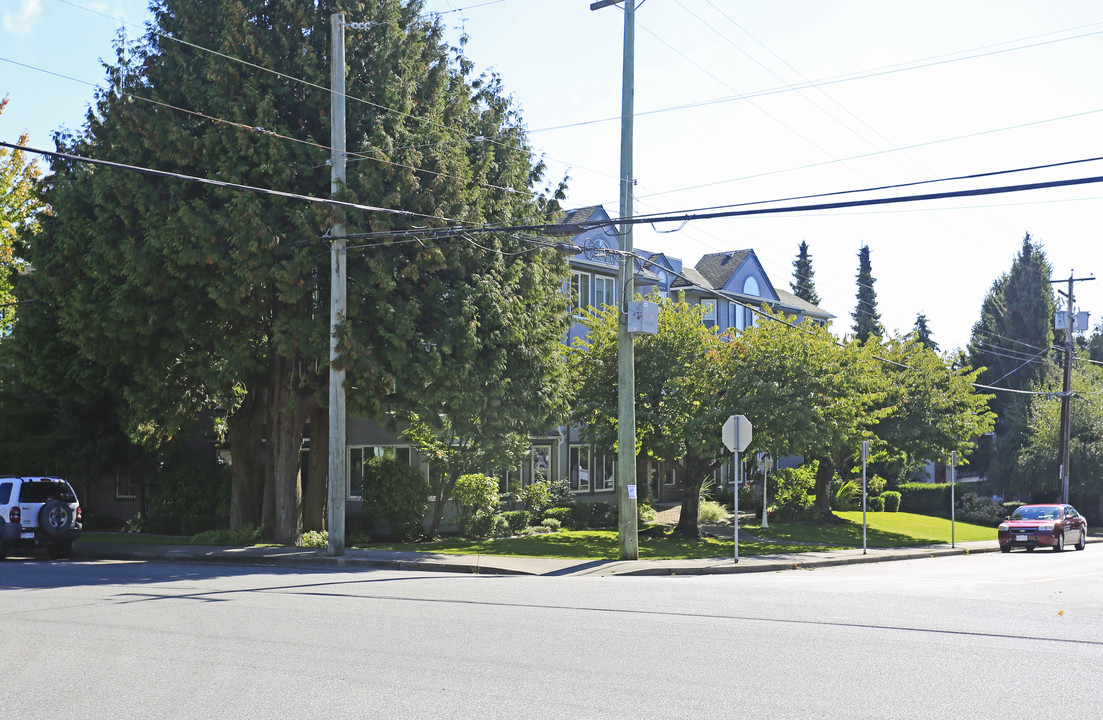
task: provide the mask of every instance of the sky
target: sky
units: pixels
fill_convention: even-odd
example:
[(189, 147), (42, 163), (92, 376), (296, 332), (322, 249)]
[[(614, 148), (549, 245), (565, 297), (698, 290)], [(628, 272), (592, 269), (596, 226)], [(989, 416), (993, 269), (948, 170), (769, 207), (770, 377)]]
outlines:
[[(1103, 156), (1103, 5), (1096, 0), (931, 0), (921, 5), (879, 0), (646, 0), (636, 10), (634, 170), (637, 213), (681, 214), (688, 210), (949, 178), (1082, 160)], [(776, 288), (789, 289), (799, 243), (808, 242), (822, 307), (837, 316), (834, 331), (849, 332), (856, 302), (859, 249), (869, 246), (879, 313), (888, 332), (909, 332), (922, 312), (942, 350), (964, 347), (991, 283), (1009, 269), (1027, 231), (1042, 244), (1057, 279), (1102, 276), (1075, 286), (1076, 310), (1091, 312), (1092, 327), (1103, 317), (1103, 183), (1014, 193), (886, 205), (636, 227), (635, 248), (668, 253), (693, 266), (704, 253), (753, 249)], [(427, 0), (426, 10), (439, 13), (453, 41), (466, 34), (465, 52), (479, 70), (499, 73), (524, 115), (533, 147), (544, 157), (551, 181), (569, 176), (568, 208), (602, 203), (612, 217), (617, 215), (624, 13), (619, 5), (591, 11), (587, 0)], [(12, 142), (27, 131), (30, 146), (52, 149), (51, 134), (62, 127), (79, 130), (120, 26), (135, 37), (148, 17), (145, 0), (0, 0), (0, 94), (11, 98), (0, 120), (0, 140)], [(933, 183), (855, 197), (882, 197), (1103, 176), (1103, 160), (985, 178)]]

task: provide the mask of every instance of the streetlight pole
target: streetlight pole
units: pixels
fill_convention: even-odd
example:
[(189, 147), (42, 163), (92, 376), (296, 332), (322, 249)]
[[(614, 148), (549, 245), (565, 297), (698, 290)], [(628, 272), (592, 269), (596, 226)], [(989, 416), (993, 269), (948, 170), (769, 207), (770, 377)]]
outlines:
[[(340, 556), (345, 553), (346, 439), (345, 374), (338, 348), (338, 329), (346, 314), (347, 255), (344, 223), (338, 222), (332, 226), (331, 255), (331, 320), (329, 392), (328, 537), (327, 555)], [(337, 196), (346, 180), (345, 117), (344, 13), (336, 13), (331, 16), (331, 143), (332, 151), (331, 194)]]
[[(634, 20), (636, 0), (627, 0), (624, 4), (624, 38), (623, 43), (620, 184), (620, 260), (618, 282), (620, 291), (618, 319), (618, 439), (617, 474), (618, 496), (618, 531), (621, 559), (638, 560), (638, 528), (636, 488), (636, 463), (634, 361), (632, 337), (628, 334), (627, 304), (634, 296), (634, 276), (635, 268), (631, 218), (633, 211), (634, 44)], [(600, 0), (590, 5), (593, 11), (625, 0)]]

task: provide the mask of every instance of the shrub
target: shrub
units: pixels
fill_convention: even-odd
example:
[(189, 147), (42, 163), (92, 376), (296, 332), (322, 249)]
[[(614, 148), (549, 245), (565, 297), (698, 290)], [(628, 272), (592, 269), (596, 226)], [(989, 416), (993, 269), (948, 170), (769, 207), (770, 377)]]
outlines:
[(561, 527), (560, 521), (552, 518), (547, 518), (541, 522), (541, 526), (547, 528), (552, 531), (558, 531)]
[(1009, 516), (1019, 507), (1026, 504), (1020, 501), (1008, 501), (1001, 504), (1003, 509), (1002, 513), (1004, 517)]
[(572, 510), (569, 520), (569, 526), (573, 529), (581, 530), (585, 529), (609, 527), (617, 522), (613, 509), (605, 502), (577, 502), (572, 506)]
[(887, 482), (885, 479), (877, 475), (867, 477), (866, 485), (867, 495), (871, 496), (876, 495), (883, 495)]
[(373, 521), (386, 523), (392, 536), (404, 540), (416, 538), (424, 533), (423, 521), (428, 505), (428, 497), (431, 491), (428, 482), (422, 474), (408, 464), (392, 457), (376, 456), (368, 460), (364, 468), (363, 510)]
[(711, 500), (701, 500), (699, 504), (699, 512), (698, 519), (700, 523), (711, 524), (715, 524), (728, 518), (728, 511), (726, 507), (715, 501)]
[(814, 501), (809, 492), (815, 488), (816, 463), (795, 468), (787, 468), (776, 471), (772, 477), (774, 500), (770, 513), (780, 520), (787, 520), (791, 521), (809, 519), (814, 512)]
[(523, 510), (518, 511), (509, 511), (501, 514), (505, 520), (510, 534), (515, 535), (521, 534), (530, 525), (532, 515), (529, 511)]
[(525, 504), (525, 508), (534, 515), (538, 515), (544, 510), (551, 506), (550, 484), (546, 481), (540, 480), (525, 486), (519, 491), (519, 500)]
[(649, 501), (637, 505), (637, 517), (638, 523), (646, 523), (651, 522), (655, 519), (656, 511)]
[(328, 532), (324, 531), (307, 531), (302, 536), (300, 542), (301, 546), (305, 548), (328, 548)]
[(884, 512), (886, 503), (883, 494), (879, 496), (867, 496), (867, 510), (871, 512)]
[(510, 534), (509, 524), (503, 514), (485, 511), (481, 511), (471, 514), (465, 514), (460, 517), (459, 524), (461, 535), (469, 539), (483, 539), (506, 536)]
[(834, 492), (832, 498), (831, 505), (833, 509), (843, 511), (852, 511), (860, 508), (861, 496), (861, 485), (860, 480), (839, 480), (834, 483)]
[(190, 540), (190, 544), (205, 545), (235, 545), (248, 546), (255, 545), (261, 538), (261, 531), (259, 527), (248, 526), (240, 530), (216, 529), (201, 532), (193, 536)]
[(901, 501), (901, 493), (894, 491), (886, 491), (880, 494), (884, 502), (884, 508), (886, 512), (899, 512)]
[(543, 514), (544, 519), (556, 519), (562, 524), (568, 523), (571, 517), (573, 510), (569, 505), (546, 509)]
[(980, 496), (973, 493), (965, 493), (957, 500), (957, 511), (955, 515), (956, 519), (965, 522), (981, 525), (996, 525), (1004, 519), (1004, 510), (1002, 505), (990, 497)]
[(950, 514), (950, 483), (905, 483), (900, 485), (901, 499), (901, 507), (907, 512), (948, 518)]
[(149, 516), (142, 522), (141, 531), (156, 533), (194, 535), (203, 531), (225, 527), (229, 524), (230, 479), (229, 468), (214, 461), (201, 459), (185, 451), (174, 450), (166, 457), (162, 468), (149, 481)]
[(481, 474), (469, 474), (458, 477), (453, 493), (453, 497), (460, 506), (463, 513), (470, 514), (493, 511), (499, 505), (498, 481), (494, 478)]
[(548, 482), (549, 494), (549, 502), (548, 507), (555, 508), (569, 507), (573, 502), (573, 495), (570, 488), (570, 482), (566, 479)]

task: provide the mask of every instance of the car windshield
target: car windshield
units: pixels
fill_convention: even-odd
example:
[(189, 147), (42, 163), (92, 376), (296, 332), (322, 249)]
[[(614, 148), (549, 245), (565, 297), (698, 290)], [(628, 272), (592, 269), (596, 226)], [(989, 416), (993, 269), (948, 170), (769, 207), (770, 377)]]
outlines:
[(1059, 508), (1055, 506), (1024, 506), (1016, 509), (1010, 518), (1013, 520), (1055, 520), (1059, 518)]
[(55, 481), (29, 481), (22, 484), (20, 491), (19, 501), (23, 503), (41, 503), (55, 498), (67, 503), (76, 502), (76, 498), (67, 483)]

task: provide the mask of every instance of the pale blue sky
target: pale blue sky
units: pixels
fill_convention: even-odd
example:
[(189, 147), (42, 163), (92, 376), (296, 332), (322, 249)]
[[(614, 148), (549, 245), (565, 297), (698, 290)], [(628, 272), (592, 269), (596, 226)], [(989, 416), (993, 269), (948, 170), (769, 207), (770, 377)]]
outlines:
[[(660, 212), (985, 172), (1103, 155), (1103, 4), (1087, 0), (935, 0), (919, 5), (879, 0), (647, 0), (637, 12), (636, 145), (637, 213)], [(1027, 230), (1043, 243), (1058, 279), (1098, 273), (1101, 280), (1077, 285), (1080, 309), (1091, 311), (1093, 324), (1103, 317), (1103, 186), (1087, 185), (1079, 188), (875, 208), (694, 223), (674, 234), (637, 230), (636, 247), (677, 255), (691, 265), (704, 253), (753, 247), (776, 285), (787, 289), (799, 241), (809, 242), (823, 307), (838, 316), (836, 331), (846, 331), (855, 302), (857, 253), (862, 243), (869, 244), (882, 320), (889, 329), (909, 330), (918, 312), (927, 313), (936, 340), (945, 348), (964, 345), (989, 285), (1008, 268)], [(546, 156), (552, 176), (571, 174), (570, 206), (602, 203), (616, 215), (623, 12), (615, 7), (590, 12), (590, 0), (428, 0), (456, 35), (462, 27), (470, 37), (466, 51), (479, 67), (498, 71), (524, 111), (533, 143)], [(77, 129), (102, 73), (96, 60), (112, 56), (111, 42), (122, 20), (140, 24), (147, 16), (144, 0), (0, 0), (0, 93), (12, 96), (0, 123), (0, 138), (10, 142), (27, 129), (33, 145), (50, 147), (50, 133), (62, 125)], [(1103, 175), (1103, 162), (930, 189), (934, 190)]]

